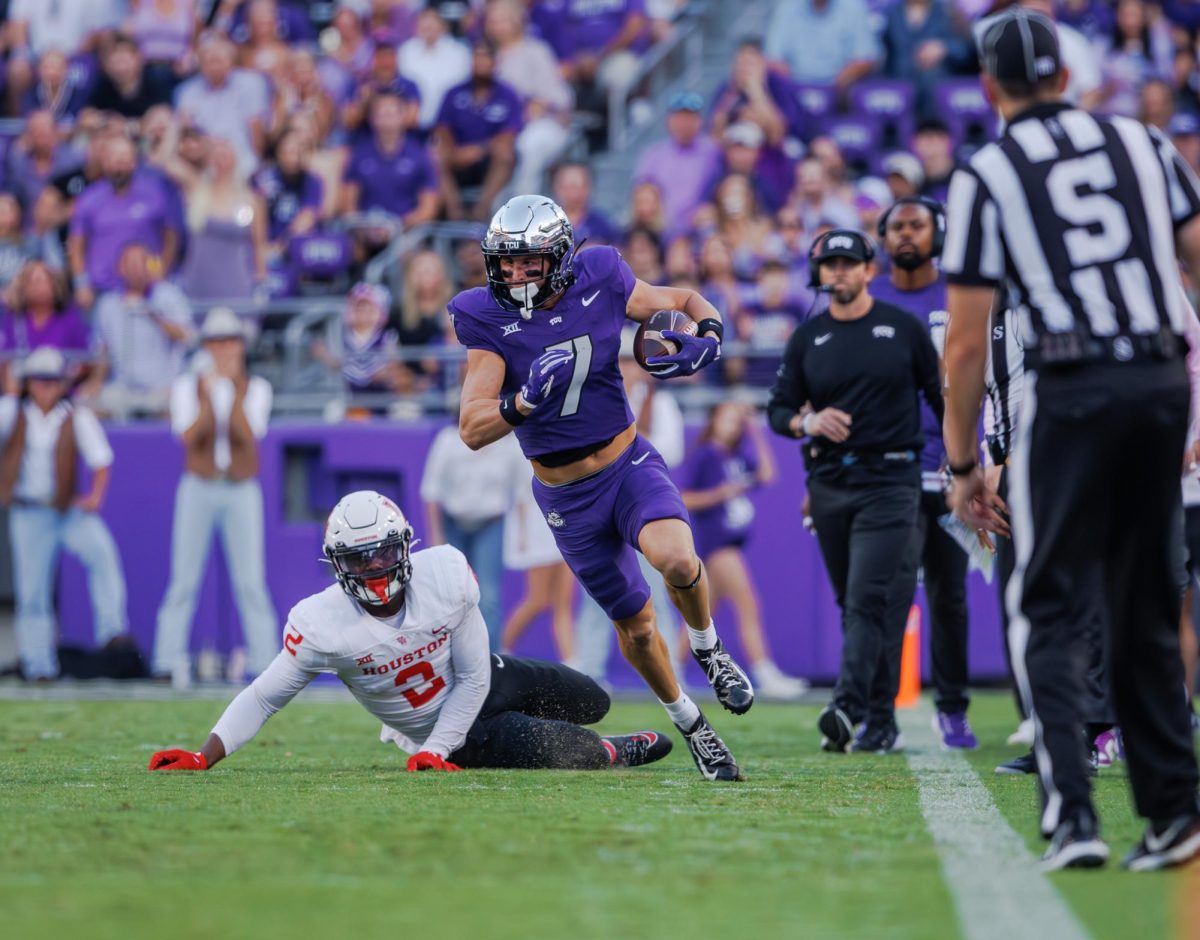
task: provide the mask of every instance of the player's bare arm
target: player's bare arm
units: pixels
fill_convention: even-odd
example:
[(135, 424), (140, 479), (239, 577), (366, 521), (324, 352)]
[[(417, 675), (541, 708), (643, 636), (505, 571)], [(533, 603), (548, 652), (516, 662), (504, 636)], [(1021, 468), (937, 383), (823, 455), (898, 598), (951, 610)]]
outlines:
[[(503, 437), (513, 430), (513, 425), (504, 419), (500, 411), (500, 396), (506, 369), (504, 361), (499, 355), (486, 350), (470, 349), (467, 353), (467, 373), (463, 384), (460, 408), (459, 429), (461, 438), (471, 449), (476, 450)], [(519, 394), (515, 405), (522, 414), (528, 414), (533, 410), (521, 400)]]

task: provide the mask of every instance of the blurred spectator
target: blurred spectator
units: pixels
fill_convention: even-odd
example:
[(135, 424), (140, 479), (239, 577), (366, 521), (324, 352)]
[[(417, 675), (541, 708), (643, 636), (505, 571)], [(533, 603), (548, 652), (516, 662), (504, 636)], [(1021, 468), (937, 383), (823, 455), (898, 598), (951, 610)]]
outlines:
[(20, 206), (16, 199), (11, 193), (0, 192), (0, 291), (10, 284), (27, 261), (40, 257), (41, 251), (38, 239), (25, 233), (22, 224), (22, 214)]
[(43, 54), (36, 67), (34, 83), (25, 94), (21, 103), (20, 114), (24, 116), (36, 110), (45, 110), (52, 114), (57, 123), (69, 126), (83, 108), (90, 91), (76, 76), (69, 67), (68, 59), (60, 50), (50, 50)]
[(617, 244), (621, 239), (621, 233), (605, 215), (591, 205), (592, 179), (590, 168), (586, 164), (578, 162), (561, 163), (554, 171), (552, 190), (554, 199), (563, 209), (571, 223), (574, 232), (575, 244), (580, 245), (586, 238), (588, 246)]
[(897, 0), (887, 8), (881, 39), (884, 53), (883, 74), (890, 78), (901, 79), (915, 83), (918, 93), (917, 108), (919, 113), (929, 113), (933, 107), (932, 94), (934, 85), (949, 74), (968, 69), (974, 64), (975, 51), (969, 37), (955, 25), (953, 14), (946, 0)]
[(926, 182), (921, 162), (916, 156), (906, 152), (896, 152), (885, 157), (881, 164), (884, 177), (892, 193), (893, 201), (908, 198), (921, 192)]
[(430, 545), (451, 544), (465, 554), (478, 582), (480, 593), (479, 609), (487, 626), (492, 650), (498, 650), (502, 619), (501, 590), (504, 518), (512, 504), (512, 481), (520, 471), (515, 467), (523, 460), (514, 435), (507, 435), (492, 445), (473, 451), (461, 440), (456, 420), (437, 432), (427, 456), (420, 487), (427, 518), (426, 534)]
[(264, 165), (252, 178), (252, 186), (264, 202), (267, 218), (268, 256), (278, 258), (285, 254), (288, 240), (313, 230), (321, 219), (323, 188), (321, 180), (307, 169), (308, 155), (301, 136), (294, 131), (284, 134), (277, 144), (273, 161)]
[(308, 114), (315, 123), (318, 140), (326, 140), (334, 126), (335, 108), (333, 101), (322, 85), (313, 53), (304, 49), (293, 49), (287, 56), (276, 84), (271, 140), (275, 140), (283, 131), (289, 118), (301, 114)]
[[(1058, 22), (1056, 31), (1059, 40), (1061, 60), (1068, 70), (1068, 82), (1064, 97), (1069, 101), (1089, 110), (1095, 110), (1103, 99), (1100, 46), (1094, 45), (1076, 30), (1065, 24)], [(1020, 5), (1043, 14), (1052, 20), (1056, 19), (1054, 0), (1018, 0)]]
[(265, 74), (277, 84), (283, 77), (290, 51), (288, 44), (280, 37), (278, 24), (279, 12), (275, 0), (252, 0), (244, 5), (246, 11), (245, 36), (240, 42), (237, 54), (237, 64), (242, 68)]
[(543, 41), (526, 35), (524, 10), (519, 0), (493, 0), (487, 9), (484, 35), (496, 48), (496, 77), (515, 91), (524, 103), (523, 117), (524, 123), (516, 139), (517, 165), (513, 180), (513, 191), (517, 193), (544, 192), (546, 168), (560, 155), (568, 140), (573, 94), (561, 73), (552, 49)]
[(113, 0), (11, 0), (4, 32), (9, 55), (7, 62), (8, 94), (14, 110), (35, 81), (34, 63), (48, 51), (55, 50), (69, 57), (79, 52), (91, 51), (99, 34), (117, 25), (119, 18), (119, 4)]
[(470, 77), (472, 64), (470, 50), (463, 44), (449, 35), (448, 26), (436, 8), (427, 6), (418, 16), (415, 36), (403, 43), (398, 49), (398, 61), (401, 75), (415, 83), (420, 91), (419, 127), (424, 131), (430, 131), (438, 119), (444, 98), (449, 90)]
[(740, 174), (731, 174), (721, 181), (715, 192), (714, 197), (718, 231), (732, 253), (735, 272), (740, 279), (749, 280), (753, 278), (763, 257), (770, 230), (770, 218), (763, 215), (756, 201), (750, 179)]
[(768, 24), (765, 49), (767, 57), (785, 64), (793, 80), (798, 82), (836, 85), (838, 89), (844, 89), (870, 73), (877, 65), (880, 55), (874, 32), (870, 27), (870, 13), (863, 0), (783, 0), (775, 6)]
[[(406, 229), (434, 220), (439, 208), (439, 175), (426, 147), (409, 133), (410, 110), (397, 95), (382, 92), (371, 102), (370, 113), (371, 136), (359, 142), (351, 151), (344, 173), (342, 193), (342, 212), (377, 212), (393, 217)], [(383, 228), (360, 230), (360, 238), (371, 249), (380, 247), (390, 239), (391, 232)]]
[[(1055, 6), (1056, 19), (1060, 25), (1067, 25), (1076, 31), (1093, 44), (1104, 44), (1112, 34), (1114, 22), (1114, 11), (1112, 5), (1104, 0), (1060, 0)], [(1181, 3), (1168, 0), (1163, 9), (1169, 12), (1172, 7), (1192, 6), (1191, 0), (1185, 0)]]
[(342, 126), (348, 131), (363, 131), (366, 126), (370, 103), (377, 94), (386, 93), (394, 94), (405, 102), (411, 113), (406, 118), (406, 125), (411, 128), (417, 128), (421, 104), (421, 94), (416, 84), (399, 73), (397, 46), (390, 41), (376, 40), (368, 74), (356, 85), (353, 97), (342, 106), (340, 116)]
[(802, 220), (794, 208), (785, 206), (774, 215), (774, 229), (768, 241), (767, 256), (781, 263), (792, 272), (792, 276), (801, 278), (807, 283), (807, 257), (808, 245), (805, 241)]
[[(447, 303), (456, 291), (441, 256), (433, 250), (422, 250), (413, 254), (405, 264), (400, 303), (398, 337), (402, 347), (424, 347), (441, 346), (449, 342), (456, 342), (447, 311)], [(403, 366), (418, 378), (436, 376), (440, 370), (437, 359), (431, 357), (420, 361), (406, 361)]]
[(235, 46), (221, 34), (208, 33), (199, 41), (199, 73), (186, 81), (178, 88), (175, 100), (176, 109), (183, 123), (195, 126), (210, 136), (227, 139), (233, 145), (239, 162), (246, 172), (252, 171), (264, 150), (266, 129), (270, 120), (270, 93), (264, 77), (255, 73), (234, 68)]
[(1155, 127), (1161, 130), (1166, 130), (1168, 124), (1175, 111), (1175, 96), (1170, 84), (1161, 79), (1151, 79), (1144, 83), (1139, 92), (1138, 120), (1145, 124)]
[(857, 192), (856, 184), (849, 181), (846, 161), (838, 144), (833, 138), (825, 135), (819, 135), (810, 140), (807, 155), (818, 160), (825, 169), (829, 184), (831, 195), (843, 203), (850, 204)]
[[(143, 58), (136, 42), (128, 36), (118, 35), (113, 40), (103, 57), (103, 71), (88, 96), (87, 107), (96, 111), (114, 113), (128, 119), (140, 119), (152, 108), (158, 105), (170, 105), (171, 91), (166, 82), (147, 72)], [(147, 6), (154, 7), (153, 3), (148, 1)]]
[(613, 88), (628, 88), (638, 67), (636, 49), (647, 25), (644, 0), (564, 0), (557, 52), (567, 78), (577, 86), (581, 109), (605, 113), (607, 104), (602, 94)]
[[(0, 503), (9, 507), (10, 536), (13, 546), (13, 574), (16, 597), (16, 637), (23, 678), (29, 680), (57, 678), (59, 668), (55, 646), (57, 627), (53, 597), (61, 549), (77, 557), (85, 569), (97, 644), (103, 647), (128, 631), (125, 582), (118, 548), (98, 512), (110, 482), (113, 453), (101, 425), (88, 409), (68, 402), (67, 369), (61, 352), (44, 346), (33, 351), (22, 365), (20, 386), (13, 380), (0, 400), (0, 435), (5, 439), (0, 455)], [(91, 485), (85, 494), (77, 495), (76, 463), (80, 459), (91, 470)]]
[(85, 161), (83, 155), (64, 140), (56, 127), (53, 115), (49, 111), (39, 110), (29, 114), (24, 130), (8, 154), (5, 182), (6, 189), (15, 195), (26, 215), (31, 212), (42, 190), (52, 178), (75, 169)]
[(461, 290), (466, 290), (478, 287), (488, 287), (488, 281), (486, 264), (479, 247), (478, 239), (458, 241), (455, 247), (455, 262), (458, 272), (457, 282)]
[(144, 242), (159, 256), (167, 271), (173, 266), (180, 237), (172, 227), (172, 210), (163, 182), (147, 173), (137, 172), (136, 152), (131, 141), (121, 135), (110, 138), (103, 154), (104, 178), (88, 186), (78, 198), (71, 218), (68, 253), (75, 280), (75, 298), (83, 309), (89, 310), (97, 293), (119, 288), (115, 264), (124, 245), (132, 241)]
[(1188, 112), (1177, 112), (1170, 121), (1167, 129), (1176, 148), (1188, 164), (1196, 171), (1200, 171), (1200, 121), (1195, 114)]
[[(1107, 113), (1135, 116), (1138, 111), (1138, 93), (1142, 84), (1154, 78), (1166, 78), (1172, 75), (1174, 51), (1167, 25), (1160, 17), (1153, 19), (1142, 0), (1119, 0), (1116, 6), (1114, 32), (1102, 66), (1103, 83), (1096, 105)], [(1071, 63), (1063, 57), (1069, 68)]]
[(805, 681), (783, 674), (772, 658), (761, 620), (758, 592), (742, 551), (752, 533), (755, 511), (747, 492), (772, 483), (777, 469), (759, 417), (752, 407), (726, 401), (711, 408), (704, 430), (678, 471), (681, 495), (691, 517), (697, 550), (709, 574), (711, 599), (714, 609), (726, 598), (732, 603), (738, 620), (739, 638), (749, 660), (756, 689), (769, 698), (796, 699), (809, 687)]
[(709, 235), (703, 242), (699, 254), (699, 272), (702, 286), (700, 291), (721, 312), (723, 320), (733, 322), (740, 310), (739, 288), (735, 274), (732, 255), (728, 246), (718, 234)]
[(621, 250), (624, 258), (635, 276), (639, 279), (648, 283), (660, 284), (664, 280), (663, 263), (664, 259), (661, 241), (655, 233), (645, 228), (633, 228), (626, 233), (624, 245)]
[(254, 297), (257, 287), (266, 280), (267, 246), (267, 213), (264, 201), (250, 186), (238, 163), (234, 147), (229, 141), (217, 138), (211, 141), (204, 171), (197, 173), (179, 158), (165, 162), (164, 168), (180, 186), (185, 196), (188, 248), (178, 275), (178, 282), (190, 299), (247, 301)]
[(630, 211), (627, 231), (637, 228), (643, 228), (653, 232), (661, 238), (666, 234), (663, 206), (661, 194), (656, 184), (648, 182), (644, 182), (635, 186), (630, 197)]
[(164, 278), (160, 263), (142, 243), (131, 242), (122, 250), (118, 264), (121, 288), (101, 295), (97, 302), (93, 318), (101, 361), (82, 393), (94, 397), (96, 407), (102, 412), (123, 418), (133, 415), (162, 415), (167, 412), (171, 385), (181, 374), (184, 354), (193, 336), (191, 309), (187, 298), (179, 288)]
[(782, 351), (795, 328), (804, 320), (812, 304), (813, 295), (806, 289), (802, 295), (795, 290), (786, 266), (781, 261), (769, 260), (760, 267), (754, 287), (743, 296), (735, 323), (737, 338), (750, 346), (744, 361), (744, 370), (737, 375), (739, 382), (768, 389), (773, 384)]
[(330, 58), (341, 66), (353, 79), (357, 80), (368, 72), (373, 51), (373, 44), (366, 34), (365, 25), (360, 15), (346, 5), (340, 5), (334, 14), (329, 31), (322, 38), (322, 47)]
[(341, 211), (343, 195), (343, 179), (349, 156), (354, 151), (341, 146), (322, 145), (316, 121), (311, 114), (302, 112), (288, 116), (282, 130), (282, 135), (294, 133), (299, 136), (307, 158), (307, 169), (321, 180), (323, 191), (321, 210), (321, 217), (328, 220)]
[(39, 347), (52, 347), (68, 355), (71, 359), (69, 371), (73, 379), (81, 374), (81, 361), (89, 357), (91, 342), (88, 328), (77, 310), (70, 303), (69, 293), (64, 278), (40, 260), (28, 260), (11, 282), (3, 298), (7, 313), (0, 325), (0, 348), (11, 354), (24, 357)]
[(426, 5), (424, 0), (369, 0), (366, 16), (368, 30), (377, 44), (381, 35), (388, 35), (394, 45), (406, 40), (413, 35), (416, 25), (417, 11)]
[(807, 157), (797, 164), (796, 183), (789, 202), (799, 214), (807, 231), (811, 233), (821, 222), (826, 221), (837, 227), (853, 228), (857, 222), (857, 214), (852, 206), (832, 193), (833, 186), (825, 166), (816, 157)]
[(340, 353), (329, 350), (320, 339), (312, 345), (313, 357), (332, 369), (339, 370), (347, 391), (352, 394), (406, 393), (413, 389), (413, 375), (395, 358), (399, 345), (396, 331), (387, 327), (390, 298), (386, 289), (378, 284), (358, 283), (349, 293), (344, 307)]
[(715, 141), (703, 133), (703, 98), (692, 92), (682, 92), (671, 99), (667, 121), (668, 138), (645, 147), (639, 159), (633, 180), (635, 184), (649, 182), (656, 186), (661, 197), (665, 227), (670, 233), (684, 230), (691, 224), (693, 212), (704, 200), (720, 170), (722, 153)]
[(246, 372), (244, 327), (232, 309), (218, 307), (208, 312), (200, 330), (204, 362), (198, 373), (181, 375), (172, 386), (170, 401), (171, 428), (184, 447), (185, 470), (177, 487), (172, 532), (170, 581), (158, 612), (153, 671), (182, 687), (190, 684), (189, 634), (214, 532), (218, 530), (238, 615), (248, 648), (247, 667), (254, 675), (264, 670), (278, 650), (278, 623), (266, 581), (262, 491), (258, 480), (259, 466), (258, 443), (267, 431), (273, 395), (270, 383)]
[[(468, 213), (479, 222), (490, 218), (493, 204), (512, 176), (515, 162), (515, 137), (522, 127), (523, 107), (517, 92), (495, 78), (495, 52), (490, 43), (481, 40), (473, 49), (471, 79), (448, 90), (438, 115), (434, 134), (442, 175), (441, 179), (447, 216), (452, 219), (464, 218)], [(468, 199), (463, 189), (478, 189), (477, 195)]]
[[(310, 0), (276, 0), (275, 15), (278, 33), (282, 40), (293, 45), (309, 45), (315, 37), (309, 11)], [(211, 5), (217, 7), (212, 17), (214, 26), (227, 34), (237, 43), (245, 42), (250, 34), (249, 14), (254, 0), (214, 0)]]
[(135, 40), (151, 75), (159, 81), (170, 82), (176, 77), (187, 74), (193, 69), (195, 59), (192, 47), (192, 41), (199, 25), (197, 0), (129, 0), (130, 11), (122, 30)]
[(728, 125), (722, 136), (724, 155), (723, 177), (732, 174), (741, 174), (750, 180), (756, 201), (764, 210), (773, 213), (783, 206), (787, 199), (790, 179), (785, 180), (781, 186), (774, 174), (758, 171), (763, 150), (764, 134), (758, 125), (746, 121)]
[(878, 220), (885, 209), (892, 205), (895, 200), (892, 189), (886, 181), (877, 177), (864, 177), (858, 181), (853, 203), (858, 213), (859, 221), (857, 226), (860, 231), (869, 232), (875, 231)]
[(944, 203), (947, 197), (950, 178), (956, 166), (953, 150), (953, 140), (946, 125), (938, 119), (928, 119), (918, 124), (911, 147), (921, 164), (925, 180), (921, 193)]

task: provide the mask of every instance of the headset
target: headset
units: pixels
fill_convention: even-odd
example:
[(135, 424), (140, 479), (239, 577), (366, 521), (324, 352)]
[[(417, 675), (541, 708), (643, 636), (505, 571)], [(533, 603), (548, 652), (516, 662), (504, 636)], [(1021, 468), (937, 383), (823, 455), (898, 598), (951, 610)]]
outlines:
[(876, 253), (872, 240), (864, 233), (858, 230), (843, 228), (835, 228), (815, 239), (808, 253), (809, 281), (808, 287), (815, 291), (822, 291), (820, 280), (820, 263), (815, 259), (826, 241), (831, 238), (840, 236), (851, 238), (860, 244), (864, 258), (864, 263), (869, 264), (873, 261)]
[(925, 208), (931, 213), (934, 229), (931, 252), (931, 257), (940, 257), (944, 246), (946, 231), (946, 220), (945, 207), (939, 201), (923, 195), (915, 195), (901, 198), (897, 200), (881, 214), (877, 224), (877, 232), (881, 241), (885, 239), (888, 220), (892, 212), (898, 207), (904, 205), (917, 205)]

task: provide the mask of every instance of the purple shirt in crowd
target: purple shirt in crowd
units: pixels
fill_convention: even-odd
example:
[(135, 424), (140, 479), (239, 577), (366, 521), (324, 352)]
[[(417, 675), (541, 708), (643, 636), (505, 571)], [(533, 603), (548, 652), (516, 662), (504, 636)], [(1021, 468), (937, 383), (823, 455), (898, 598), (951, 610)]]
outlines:
[(587, 248), (602, 245), (613, 245), (619, 243), (622, 239), (621, 230), (616, 226), (602, 213), (594, 209), (588, 209), (584, 216), (576, 223), (572, 223), (576, 245), (582, 244), (586, 237), (588, 243)]
[(9, 151), (5, 179), (6, 189), (12, 193), (21, 205), (26, 228), (32, 228), (32, 209), (43, 189), (54, 178), (75, 171), (85, 163), (85, 154), (64, 143), (54, 149), (48, 174), (43, 174), (38, 171), (34, 162), (24, 150), (14, 145)]
[(359, 211), (381, 209), (399, 216), (406, 215), (415, 208), (421, 193), (438, 190), (438, 175), (426, 147), (412, 137), (407, 137), (394, 155), (383, 154), (375, 139), (363, 141), (352, 152), (344, 174), (344, 181), (358, 184), (360, 188)]
[(535, 310), (527, 321), (519, 311), (501, 308), (487, 288), (475, 288), (458, 294), (448, 306), (459, 342), (468, 348), (487, 350), (500, 356), (506, 365), (502, 394), (515, 393), (527, 379), (532, 362), (551, 347), (570, 348), (575, 354), (566, 391), (547, 406), (536, 409), (515, 431), (525, 457), (532, 458), (613, 438), (633, 422), (618, 364), (622, 329), (626, 321), (626, 307), (637, 279), (615, 248), (599, 247), (581, 252), (574, 260), (575, 282), (552, 308)]
[(138, 171), (122, 194), (116, 194), (107, 178), (100, 180), (88, 186), (78, 198), (70, 224), (70, 235), (83, 237), (86, 243), (85, 266), (94, 290), (99, 293), (120, 287), (117, 264), (121, 252), (130, 242), (142, 242), (154, 253), (162, 251), (164, 234), (172, 227), (173, 209), (164, 186), (156, 176)]
[(517, 133), (522, 127), (523, 106), (520, 98), (511, 87), (501, 82), (493, 82), (487, 96), (478, 102), (475, 97), (472, 82), (468, 81), (451, 88), (445, 96), (434, 124), (448, 128), (456, 145), (484, 143), (505, 132)]
[(556, 50), (562, 58), (570, 58), (582, 53), (600, 53), (620, 34), (629, 16), (646, 13), (644, 0), (563, 0), (562, 40), (563, 51)]
[(52, 347), (68, 353), (87, 353), (91, 347), (90, 331), (77, 309), (71, 306), (49, 319), (39, 327), (34, 325), (28, 317), (5, 310), (0, 325), (0, 342), (4, 350), (22, 357), (35, 349), (44, 346)]
[(652, 144), (644, 150), (636, 169), (633, 181), (635, 185), (647, 182), (654, 184), (660, 192), (666, 226), (669, 233), (677, 234), (689, 227), (692, 214), (705, 198), (722, 167), (723, 155), (719, 146), (709, 137), (700, 134), (688, 147), (683, 147), (670, 137)]
[[(949, 320), (946, 302), (946, 277), (942, 275), (928, 287), (914, 291), (903, 291), (896, 288), (889, 275), (879, 275), (869, 284), (869, 291), (876, 300), (895, 305), (915, 316), (925, 324), (934, 346), (940, 357), (943, 353), (945, 332)], [(943, 467), (946, 455), (942, 434), (942, 424), (922, 396), (922, 428), (925, 438), (922, 460), (922, 471), (928, 473), (937, 472)]]
[(254, 188), (264, 197), (268, 212), (268, 238), (273, 242), (284, 234), (300, 212), (305, 209), (320, 210), (323, 196), (323, 185), (320, 178), (309, 172), (302, 170), (293, 177), (285, 177), (276, 166), (268, 166), (261, 169), (253, 179)]
[[(674, 475), (681, 491), (707, 491), (733, 481), (755, 486), (758, 461), (751, 442), (745, 438), (731, 453), (712, 441), (701, 442), (687, 456)], [(697, 551), (702, 558), (723, 547), (742, 546), (749, 536), (754, 516), (754, 507), (746, 495), (740, 495), (704, 510), (689, 509)]]

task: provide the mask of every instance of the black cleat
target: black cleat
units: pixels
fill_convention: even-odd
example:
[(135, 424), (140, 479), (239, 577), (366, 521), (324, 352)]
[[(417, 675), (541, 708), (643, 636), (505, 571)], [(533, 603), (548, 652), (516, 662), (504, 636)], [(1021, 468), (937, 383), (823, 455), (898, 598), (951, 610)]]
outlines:
[(703, 715), (702, 713), (689, 730), (679, 728), (688, 744), (690, 752), (698, 769), (707, 780), (741, 781), (743, 778), (732, 754)]
[(693, 650), (692, 654), (704, 671), (716, 694), (718, 700), (725, 709), (737, 715), (741, 715), (750, 709), (754, 701), (754, 691), (748, 675), (737, 665), (718, 639), (714, 647), (708, 650)]
[(818, 717), (817, 726), (822, 735), (821, 744), (821, 749), (832, 752), (843, 753), (848, 750), (854, 735), (854, 727), (848, 716), (839, 708), (835, 704), (831, 703), (824, 708)]
[(1095, 819), (1086, 813), (1081, 813), (1062, 821), (1051, 838), (1050, 844), (1042, 858), (1040, 868), (1044, 871), (1054, 871), (1066, 868), (1094, 868), (1103, 866), (1108, 861), (1109, 851), (1107, 845), (1100, 839)]
[(1037, 774), (1036, 760), (1032, 750), (1025, 754), (997, 766), (994, 773), (1005, 775), (1014, 775)]
[(888, 754), (901, 752), (904, 747), (903, 739), (895, 722), (886, 724), (876, 725), (867, 724), (861, 734), (855, 737), (849, 747), (850, 752), (863, 753)]
[(667, 736), (654, 731), (647, 730), (626, 735), (601, 736), (601, 743), (609, 754), (610, 762), (617, 767), (635, 767), (655, 762), (667, 756), (673, 748), (673, 741)]
[(1180, 816), (1158, 833), (1150, 826), (1139, 842), (1122, 860), (1121, 866), (1130, 871), (1152, 871), (1182, 865), (1200, 856), (1200, 815)]

